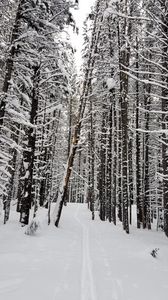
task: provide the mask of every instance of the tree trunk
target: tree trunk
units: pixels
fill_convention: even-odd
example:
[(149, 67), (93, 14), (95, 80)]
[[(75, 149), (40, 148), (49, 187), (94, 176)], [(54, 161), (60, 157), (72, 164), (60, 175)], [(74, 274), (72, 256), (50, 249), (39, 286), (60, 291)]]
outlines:
[[(168, 142), (168, 137), (167, 133), (163, 133), (162, 153), (162, 157), (163, 177), (163, 194), (164, 216), (164, 231), (167, 237), (168, 237), (168, 152), (167, 148)], [(163, 53), (162, 54), (162, 65), (166, 71), (167, 69), (168, 71), (168, 59), (167, 61), (168, 46), (167, 41), (168, 43), (168, 17), (167, 4), (166, 6), (167, 1), (166, 0), (162, 0), (161, 4), (162, 10), (162, 30), (163, 34), (162, 37), (163, 41), (162, 48)], [(168, 109), (168, 79), (167, 72), (163, 70), (164, 74), (163, 79), (162, 79), (165, 85), (165, 88), (162, 88), (162, 111), (167, 113)], [(168, 121), (168, 117), (166, 114), (162, 114), (162, 128), (163, 130), (167, 130)]]
[[(136, 195), (137, 213), (137, 228), (139, 228), (141, 227), (142, 219), (142, 205), (141, 192), (142, 194), (141, 185), (141, 152), (140, 145), (141, 143), (140, 138), (140, 134), (138, 131), (139, 127), (140, 129), (139, 110), (140, 103), (139, 96), (139, 83), (137, 79), (136, 83)], [(138, 51), (139, 47), (138, 42), (138, 38), (136, 38), (136, 64), (137, 78), (140, 76), (138, 76), (139, 64), (139, 56)]]
[(24, 1), (22, 0), (20, 0), (17, 10), (11, 38), (11, 44), (10, 49), (6, 63), (6, 69), (4, 81), (3, 85), (2, 90), (4, 94), (3, 98), (0, 104), (0, 126), (4, 125), (3, 124), (3, 120), (5, 113), (6, 106), (6, 102), (5, 98), (9, 88), (10, 82), (12, 75), (13, 72), (14, 58), (17, 51), (17, 48), (15, 44), (14, 44), (19, 35), (20, 24), (22, 15), (22, 8)]
[(96, 7), (93, 32), (92, 37), (91, 44), (88, 61), (86, 75), (85, 73), (85, 78), (83, 84), (83, 89), (82, 94), (80, 99), (80, 103), (77, 121), (74, 131), (73, 140), (72, 139), (71, 149), (68, 160), (64, 178), (63, 181), (60, 191), (55, 210), (55, 226), (58, 227), (62, 211), (64, 201), (67, 194), (67, 191), (70, 177), (77, 148), (80, 136), (81, 128), (82, 124), (82, 120), (84, 116), (86, 104), (87, 96), (88, 96), (91, 84), (92, 76), (93, 69), (95, 61), (95, 53), (97, 53), (97, 49), (100, 33), (101, 26), (101, 22), (99, 23), (98, 21), (100, 5), (99, 1), (98, 0)]
[[(24, 151), (23, 156), (23, 163), (25, 170), (25, 175), (23, 181), (24, 179), (24, 187), (22, 195), (20, 213), (20, 221), (23, 225), (27, 225), (29, 222), (29, 213), (33, 200), (32, 190), (33, 178), (34, 157), (35, 153), (35, 144), (36, 138), (35, 129), (31, 128), (30, 127), (28, 134), (28, 142), (27, 149)], [(38, 105), (38, 86), (40, 73), (39, 72), (39, 66), (35, 67), (34, 68), (34, 77), (33, 79), (34, 85), (32, 93), (32, 103), (30, 115), (30, 123), (35, 126), (35, 118), (37, 113)]]

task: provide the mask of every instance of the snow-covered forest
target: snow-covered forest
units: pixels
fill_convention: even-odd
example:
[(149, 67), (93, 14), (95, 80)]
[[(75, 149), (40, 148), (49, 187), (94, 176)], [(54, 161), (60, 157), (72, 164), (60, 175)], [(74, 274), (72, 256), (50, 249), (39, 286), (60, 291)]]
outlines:
[[(78, 23), (73, 14), (78, 14), (81, 0), (0, 0), (0, 268), (6, 269), (3, 258), (4, 252), (13, 261), (24, 262), (23, 270), (17, 269), (13, 276), (20, 275), (15, 281), (9, 276), (11, 272), (10, 261), (5, 272), (6, 280), (3, 285), (3, 274), (0, 273), (0, 300), (47, 300), (63, 300), (67, 299), (78, 300), (122, 300), (157, 299), (166, 300), (168, 286), (165, 281), (168, 271), (168, 261), (166, 252), (168, 232), (168, 0), (96, 0), (83, 24), (83, 37), (82, 60), (79, 74), (75, 56), (76, 50), (71, 39), (72, 31), (74, 36), (79, 34)], [(46, 293), (25, 295), (26, 284), (12, 298), (12, 293), (21, 283), (20, 276), (27, 267), (24, 260), (24, 253), (27, 260), (32, 260), (32, 267), (28, 274), (33, 292), (36, 279), (35, 275), (40, 276), (43, 268), (51, 269), (51, 287), (54, 274), (58, 270), (57, 279), (58, 285), (52, 295), (50, 287), (46, 287)], [(73, 280), (79, 280), (70, 271), (74, 267), (74, 273), (81, 271), (75, 263), (75, 253), (78, 262), (82, 260), (81, 288), (72, 290)], [(141, 273), (136, 274), (136, 268), (131, 270), (122, 282), (120, 273), (125, 272), (124, 263), (131, 264), (130, 255)], [(120, 255), (124, 257), (119, 270), (110, 257), (111, 250), (116, 260)], [(157, 287), (146, 285), (147, 294), (141, 290), (150, 276)], [(63, 262), (54, 257), (52, 246), (65, 263), (66, 270), (62, 271)], [(51, 256), (52, 260), (56, 259), (54, 265), (48, 260), (49, 265), (42, 263), (46, 256)], [(37, 267), (38, 258), (41, 266), (41, 270), (38, 274), (32, 273)], [(41, 277), (37, 286), (45, 285), (45, 277)], [(95, 291), (102, 281), (105, 290)], [(154, 270), (160, 278), (158, 290)], [(95, 278), (95, 273), (102, 270), (102, 275)], [(72, 255), (70, 263), (66, 250)], [(82, 242), (82, 246), (77, 245), (78, 237)], [(147, 262), (150, 272), (146, 266), (146, 271), (142, 268)], [(113, 267), (118, 275), (112, 274)], [(135, 283), (132, 274), (137, 276)], [(27, 248), (21, 244), (26, 242)], [(73, 246), (76, 252), (72, 252)]]

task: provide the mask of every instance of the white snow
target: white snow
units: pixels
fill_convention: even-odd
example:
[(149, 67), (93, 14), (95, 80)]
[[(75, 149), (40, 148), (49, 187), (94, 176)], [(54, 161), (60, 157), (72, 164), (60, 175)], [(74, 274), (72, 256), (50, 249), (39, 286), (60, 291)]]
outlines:
[(108, 18), (113, 12), (113, 9), (110, 7), (109, 7), (105, 9), (103, 16), (104, 19)]
[(114, 88), (115, 88), (116, 84), (115, 80), (112, 78), (107, 78), (106, 81), (107, 86), (109, 90), (110, 90)]
[[(116, 227), (108, 222), (101, 222), (98, 217), (92, 222), (91, 216), (85, 204), (69, 204), (64, 208), (59, 229), (52, 226), (41, 224), (41, 229), (33, 236), (24, 235), (25, 228), (21, 228), (17, 223), (15, 213), (12, 217), (10, 222), (6, 225), (0, 224), (0, 299), (3, 300), (143, 300), (167, 300), (168, 290), (167, 277), (168, 279), (168, 240), (162, 232), (142, 230), (137, 230), (133, 224), (130, 235), (123, 232), (122, 227), (119, 223)], [(150, 253), (154, 248), (159, 248), (158, 254), (158, 258), (153, 258)]]

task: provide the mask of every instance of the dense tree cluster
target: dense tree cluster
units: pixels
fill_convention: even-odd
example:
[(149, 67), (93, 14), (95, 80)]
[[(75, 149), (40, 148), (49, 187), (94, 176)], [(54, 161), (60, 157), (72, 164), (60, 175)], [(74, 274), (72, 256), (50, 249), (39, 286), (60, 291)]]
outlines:
[[(34, 207), (34, 216), (39, 205), (42, 206), (46, 204), (50, 210), (50, 203), (57, 191), (61, 175), (63, 171), (63, 163), (67, 155), (66, 131), (70, 98), (73, 90), (73, 52), (68, 40), (68, 36), (64, 28), (70, 24), (75, 26), (69, 7), (76, 5), (65, 0), (53, 0), (49, 1), (41, 0), (28, 0), (13, 1), (3, 0), (0, 6), (0, 22), (1, 26), (0, 33), (1, 38), (0, 49), (0, 62), (1, 66), (0, 81), (0, 126), (0, 191), (4, 212), (4, 224), (8, 220), (9, 216), (11, 200), (17, 205), (17, 210), (20, 214), (20, 222), (28, 225), (30, 208)], [(62, 161), (60, 164), (60, 157)]]
[[(98, 208), (101, 221), (108, 220), (116, 224), (117, 217), (122, 223), (124, 230), (129, 234), (129, 225), (132, 221), (132, 205), (136, 204), (137, 218), (137, 227), (151, 229), (151, 223), (156, 219), (158, 228), (162, 228), (168, 237), (168, 196), (167, 119), (167, 85), (168, 79), (167, 75), (168, 67), (167, 63), (168, 27), (168, 10), (167, 1), (152, 0), (148, 1), (120, 0), (97, 0), (94, 8), (85, 23), (84, 72), (83, 88), (81, 98), (80, 118), (78, 122), (76, 137), (75, 141), (85, 133), (85, 137), (80, 154), (80, 159), (84, 165), (84, 173), (82, 167), (77, 171), (80, 171), (78, 182), (83, 178), (83, 182), (87, 188), (87, 193), (86, 197), (94, 220), (94, 210)], [(71, 170), (72, 156), (68, 163)], [(82, 198), (77, 193), (76, 201)], [(74, 146), (79, 149), (81, 142)]]
[[(163, 227), (167, 236), (168, 234), (167, 199), (168, 195), (167, 124), (167, 46), (168, 40), (167, 31), (168, 13), (166, 1), (157, 1), (111, 0), (107, 1), (97, 0), (91, 16), (93, 27), (90, 41), (85, 49), (85, 61), (84, 74), (90, 73), (87, 83), (86, 106), (85, 113), (89, 121), (83, 125), (88, 133), (87, 145), (84, 154), (86, 158), (88, 167), (88, 199), (92, 213), (97, 203), (101, 220), (108, 220), (116, 223), (117, 216), (123, 224), (123, 228), (128, 234), (132, 211), (132, 203), (136, 204), (137, 210), (137, 226), (150, 229), (153, 218), (157, 218), (158, 226)], [(92, 64), (87, 63), (91, 60)]]
[[(17, 210), (20, 214), (20, 222), (28, 225), (30, 208), (33, 207), (35, 216), (38, 207), (46, 205), (49, 212), (48, 222), (50, 222), (50, 207), (53, 200), (58, 199), (55, 211), (55, 225), (58, 226), (63, 205), (66, 201), (79, 202), (87, 201), (94, 220), (96, 209), (102, 221), (108, 220), (116, 225), (117, 219), (122, 222), (124, 230), (129, 234), (129, 226), (132, 221), (132, 205), (136, 205), (137, 227), (151, 229), (152, 222), (156, 219), (157, 227), (163, 229), (168, 237), (168, 135), (167, 131), (168, 91), (168, 8), (166, 0), (137, 1), (133, 0), (98, 0), (84, 23), (83, 74), (82, 82), (76, 84), (73, 53), (64, 30), (65, 26), (69, 24), (76, 28), (69, 7), (77, 4), (79, 1), (69, 2), (63, 0), (37, 1), (31, 0), (27, 1), (21, 0), (16, 2), (3, 0), (0, 16), (0, 42), (0, 95), (1, 99), (0, 114), (0, 170), (1, 174), (0, 189), (4, 212), (4, 223), (8, 220), (11, 200), (17, 204)], [(68, 156), (68, 162), (64, 164)]]

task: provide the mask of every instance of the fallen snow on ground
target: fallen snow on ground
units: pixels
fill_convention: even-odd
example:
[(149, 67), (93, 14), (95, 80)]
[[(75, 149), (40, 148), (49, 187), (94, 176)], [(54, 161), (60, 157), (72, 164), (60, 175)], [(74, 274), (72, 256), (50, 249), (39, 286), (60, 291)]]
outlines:
[[(168, 240), (162, 232), (142, 230), (138, 230), (134, 227), (131, 228), (131, 234), (128, 235), (122, 231), (121, 225), (115, 226), (106, 222), (101, 222), (98, 218), (94, 221), (91, 221), (91, 216), (85, 204), (72, 204), (64, 208), (59, 230), (53, 226), (48, 227), (43, 224), (41, 230), (34, 236), (28, 236), (24, 234), (25, 229), (20, 227), (15, 220), (10, 221), (6, 226), (0, 225), (0, 300), (168, 300)], [(150, 253), (154, 248), (159, 248), (158, 254), (158, 258), (153, 258)]]

